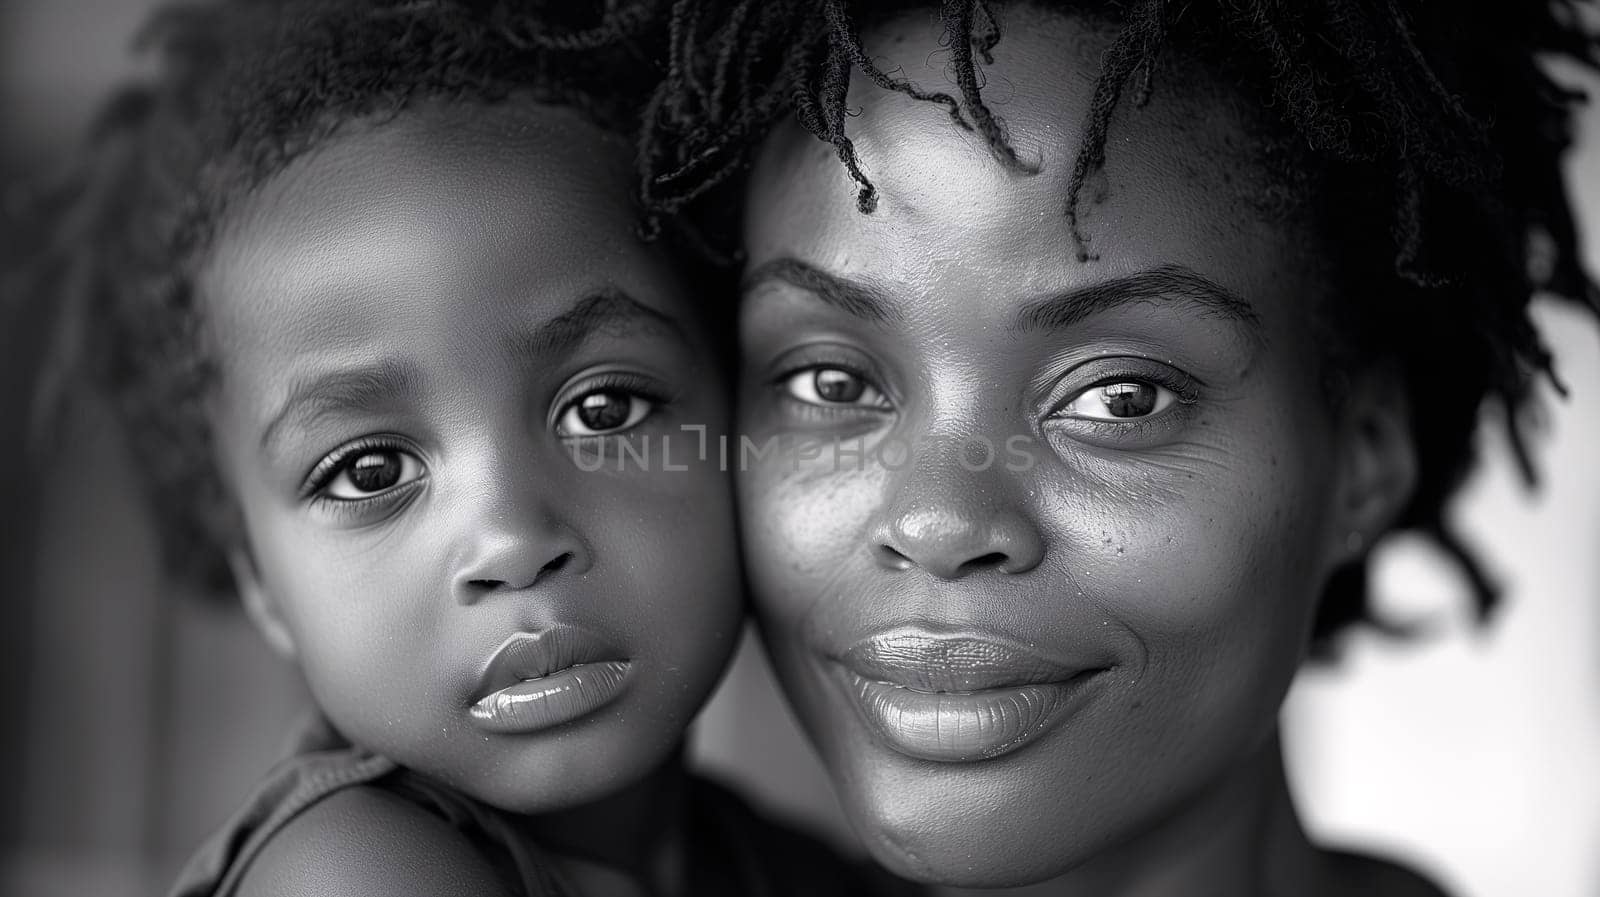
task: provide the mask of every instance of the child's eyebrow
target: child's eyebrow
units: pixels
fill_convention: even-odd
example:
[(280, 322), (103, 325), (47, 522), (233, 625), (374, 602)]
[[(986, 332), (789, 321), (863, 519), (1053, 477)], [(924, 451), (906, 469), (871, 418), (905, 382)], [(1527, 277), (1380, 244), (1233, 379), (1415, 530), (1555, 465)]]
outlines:
[(1014, 317), (1012, 328), (1016, 330), (1055, 330), (1067, 328), (1094, 314), (1131, 303), (1175, 301), (1192, 303), (1210, 313), (1247, 325), (1252, 331), (1259, 331), (1260, 317), (1250, 303), (1227, 288), (1186, 267), (1170, 265), (1091, 285), (1029, 302)]
[(508, 346), (514, 357), (539, 359), (568, 352), (594, 333), (641, 325), (664, 329), (684, 343), (689, 342), (677, 321), (660, 311), (642, 303), (618, 288), (606, 287), (595, 293), (579, 299), (565, 312), (527, 331), (517, 332), (508, 337)]
[(341, 368), (307, 376), (295, 381), (284, 400), (263, 431), (260, 446), (269, 453), (287, 423), (297, 420), (307, 425), (323, 416), (351, 409), (362, 409), (393, 400), (397, 397), (416, 395), (421, 381), (420, 371), (414, 364), (398, 359), (382, 359), (369, 364)]
[(747, 294), (768, 281), (786, 282), (813, 295), (825, 303), (851, 315), (876, 324), (886, 324), (898, 322), (902, 318), (892, 300), (880, 289), (870, 283), (829, 273), (810, 264), (791, 257), (781, 257), (762, 264), (746, 274), (741, 283), (741, 291)]
[[(345, 367), (297, 379), (263, 431), (259, 445), (267, 452), (290, 421), (313, 422), (321, 416), (359, 409), (418, 394), (423, 376), (415, 364), (399, 359), (383, 359), (369, 364)], [(565, 312), (527, 331), (514, 333), (506, 339), (515, 357), (544, 359), (570, 351), (590, 335), (605, 329), (643, 325), (662, 329), (688, 343), (675, 319), (642, 303), (618, 289), (609, 287), (579, 299)]]

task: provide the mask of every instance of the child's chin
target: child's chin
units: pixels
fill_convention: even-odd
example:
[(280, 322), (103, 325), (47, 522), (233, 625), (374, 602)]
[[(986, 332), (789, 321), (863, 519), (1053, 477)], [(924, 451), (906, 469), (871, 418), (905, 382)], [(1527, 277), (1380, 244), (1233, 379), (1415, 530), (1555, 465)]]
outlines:
[(485, 747), (483, 741), (469, 746), (452, 757), (394, 757), (400, 764), (480, 802), (511, 813), (533, 815), (562, 811), (608, 798), (642, 782), (678, 756), (672, 746), (660, 748), (641, 739), (619, 738), (614, 730), (600, 729), (553, 738), (549, 734), (524, 740), (504, 738), (493, 740), (495, 750), (473, 750)]

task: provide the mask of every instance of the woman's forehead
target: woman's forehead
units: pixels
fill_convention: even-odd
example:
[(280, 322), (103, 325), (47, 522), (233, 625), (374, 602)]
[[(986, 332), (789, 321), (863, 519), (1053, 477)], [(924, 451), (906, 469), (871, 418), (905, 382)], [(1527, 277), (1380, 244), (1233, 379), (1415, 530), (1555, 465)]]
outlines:
[[(1110, 39), (1098, 27), (1023, 7), (1009, 16), (1007, 36), (994, 49), (994, 63), (983, 65), (985, 102), (994, 110), (1022, 159), (1037, 170), (1026, 175), (998, 161), (983, 136), (955, 124), (944, 106), (879, 87), (857, 72), (847, 100), (855, 113), (845, 123), (862, 168), (878, 190), (880, 207), (872, 216), (855, 213), (852, 186), (832, 148), (793, 127), (780, 128), (762, 151), (751, 190), (751, 226), (747, 234), (754, 255), (771, 236), (765, 225), (776, 223), (791, 235), (799, 228), (782, 220), (798, 211), (819, 213), (839, 224), (871, 229), (887, 218), (918, 231), (924, 241), (938, 242), (939, 234), (961, 234), (969, 243), (995, 224), (1008, 232), (1025, 219), (1033, 237), (1053, 236), (1064, 227), (1067, 191), (1085, 133), (1103, 55)], [(1210, 228), (1220, 238), (1263, 224), (1261, 197), (1272, 188), (1258, 129), (1222, 89), (1182, 64), (1181, 82), (1169, 71), (1147, 105), (1123, 104), (1111, 123), (1104, 171), (1087, 184), (1080, 214), (1087, 217), (1185, 218), (1188, 226)], [(939, 43), (940, 25), (922, 17), (902, 17), (868, 30), (862, 39), (877, 65), (927, 91), (959, 92)], [(763, 207), (776, 198), (784, 215), (763, 215)]]

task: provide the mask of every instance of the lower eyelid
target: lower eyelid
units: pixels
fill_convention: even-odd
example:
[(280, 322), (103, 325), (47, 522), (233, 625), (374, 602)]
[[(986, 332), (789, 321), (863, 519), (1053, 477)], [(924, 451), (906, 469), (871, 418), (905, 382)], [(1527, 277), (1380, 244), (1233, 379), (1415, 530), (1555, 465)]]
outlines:
[(1060, 432), (1060, 438), (1073, 439), (1073, 433), (1081, 434), (1083, 438), (1093, 441), (1099, 436), (1105, 443), (1128, 442), (1174, 427), (1181, 427), (1185, 424), (1179, 419), (1188, 414), (1194, 403), (1180, 399), (1164, 410), (1145, 417), (1122, 419), (1106, 419), (1075, 416), (1048, 416), (1040, 422), (1040, 430), (1047, 434), (1053, 431)]
[(310, 504), (321, 512), (348, 518), (366, 516), (376, 513), (386, 513), (394, 510), (388, 506), (409, 500), (428, 481), (428, 475), (425, 471), (421, 476), (406, 483), (396, 486), (385, 492), (361, 499), (340, 499), (321, 494), (314, 495)]

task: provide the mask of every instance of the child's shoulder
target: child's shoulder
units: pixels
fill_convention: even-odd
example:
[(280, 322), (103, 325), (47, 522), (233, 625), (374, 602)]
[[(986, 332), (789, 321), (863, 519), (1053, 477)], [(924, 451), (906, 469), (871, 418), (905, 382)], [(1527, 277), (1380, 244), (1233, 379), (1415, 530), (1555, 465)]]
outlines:
[(868, 862), (848, 857), (820, 838), (754, 806), (734, 790), (710, 778), (696, 776), (693, 800), (701, 861), (720, 866), (725, 877), (733, 879), (720, 887), (702, 886), (702, 893), (744, 893), (758, 891), (779, 897), (826, 894), (836, 897), (919, 897), (927, 892), (920, 886), (895, 877)]
[(281, 897), (285, 895), (329, 895), (333, 897), (404, 894), (420, 897), (493, 897), (510, 894), (492, 866), (463, 832), (435, 814), (382, 788), (362, 785), (339, 790), (314, 803), (273, 834), (242, 875), (237, 893), (241, 897)]

